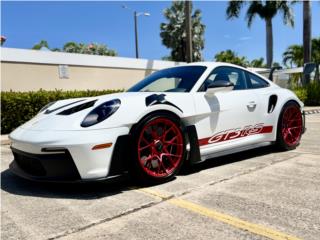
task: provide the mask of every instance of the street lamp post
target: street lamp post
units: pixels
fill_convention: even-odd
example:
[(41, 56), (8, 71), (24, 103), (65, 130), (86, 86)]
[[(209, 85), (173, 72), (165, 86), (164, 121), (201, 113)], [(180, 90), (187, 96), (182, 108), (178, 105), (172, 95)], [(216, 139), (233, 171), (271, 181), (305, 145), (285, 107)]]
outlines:
[[(138, 12), (134, 10), (133, 9), (134, 19), (134, 24), (135, 40), (135, 54), (136, 58), (139, 58), (139, 54), (138, 37), (138, 17), (142, 15), (145, 16), (150, 16), (151, 14), (147, 12)], [(129, 8), (125, 5), (121, 6), (126, 9), (133, 10)]]
[(134, 11), (134, 21), (135, 37), (135, 50), (136, 58), (139, 58), (139, 54), (138, 43), (138, 36), (137, 21), (137, 13), (138, 12)]

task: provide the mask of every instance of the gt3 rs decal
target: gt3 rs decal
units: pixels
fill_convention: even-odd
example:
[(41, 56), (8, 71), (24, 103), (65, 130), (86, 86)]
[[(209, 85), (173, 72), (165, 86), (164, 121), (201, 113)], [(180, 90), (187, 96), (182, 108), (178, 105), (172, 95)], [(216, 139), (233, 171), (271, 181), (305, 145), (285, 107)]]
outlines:
[(264, 124), (262, 123), (258, 123), (260, 124), (245, 126), (243, 129), (239, 128), (226, 130), (219, 132), (212, 136), (207, 138), (201, 139), (199, 139), (199, 146), (207, 145), (225, 141), (231, 140), (248, 136), (252, 135), (259, 134), (271, 133), (273, 129), (273, 126), (264, 126)]

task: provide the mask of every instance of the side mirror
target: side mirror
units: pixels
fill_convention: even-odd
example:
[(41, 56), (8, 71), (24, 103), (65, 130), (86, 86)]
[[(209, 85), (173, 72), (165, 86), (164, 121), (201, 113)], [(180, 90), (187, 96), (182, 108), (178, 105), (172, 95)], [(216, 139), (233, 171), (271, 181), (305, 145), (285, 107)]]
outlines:
[(205, 96), (211, 97), (215, 95), (215, 93), (220, 92), (225, 92), (232, 91), (234, 87), (234, 84), (232, 82), (226, 81), (216, 80), (209, 85), (205, 94)]
[(316, 68), (316, 64), (311, 62), (312, 63), (306, 63), (303, 68), (303, 75), (308, 75), (312, 73), (315, 69)]

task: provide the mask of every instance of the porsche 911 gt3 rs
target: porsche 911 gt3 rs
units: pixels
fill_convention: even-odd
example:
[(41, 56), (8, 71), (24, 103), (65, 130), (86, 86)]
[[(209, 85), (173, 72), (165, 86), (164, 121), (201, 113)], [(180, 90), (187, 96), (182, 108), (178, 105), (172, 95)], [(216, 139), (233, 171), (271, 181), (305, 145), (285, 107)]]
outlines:
[(298, 146), (304, 130), (303, 104), (294, 93), (277, 85), (260, 75), (241, 67), (225, 63), (193, 63), (185, 65), (157, 71), (135, 85), (126, 92), (95, 97), (63, 100), (48, 104), (32, 119), (18, 128), (10, 134), (14, 159), (10, 166), (11, 170), (18, 175), (32, 180), (55, 181), (85, 181), (106, 179), (129, 172), (138, 179), (148, 182), (161, 182), (172, 178), (184, 164), (190, 165), (219, 156), (273, 144), (284, 150), (290, 150)]

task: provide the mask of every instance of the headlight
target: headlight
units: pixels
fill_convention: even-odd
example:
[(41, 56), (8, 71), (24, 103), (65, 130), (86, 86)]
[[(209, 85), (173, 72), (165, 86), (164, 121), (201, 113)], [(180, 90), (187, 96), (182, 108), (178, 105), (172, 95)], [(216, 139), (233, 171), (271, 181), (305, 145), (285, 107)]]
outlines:
[(40, 113), (46, 110), (51, 106), (57, 102), (55, 101), (53, 102), (51, 102), (46, 105), (40, 109), (41, 110), (37, 113)]
[(103, 121), (109, 117), (114, 113), (117, 111), (121, 104), (121, 102), (119, 99), (115, 99), (104, 103), (100, 105), (90, 112), (84, 119), (81, 124), (82, 127), (88, 127), (94, 125)]

